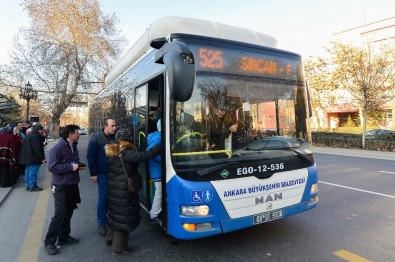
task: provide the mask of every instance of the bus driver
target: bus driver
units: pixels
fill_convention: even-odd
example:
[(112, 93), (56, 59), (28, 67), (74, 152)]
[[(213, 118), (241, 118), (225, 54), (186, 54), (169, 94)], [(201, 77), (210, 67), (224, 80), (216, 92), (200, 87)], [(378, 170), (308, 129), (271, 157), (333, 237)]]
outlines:
[(239, 110), (242, 106), (241, 98), (233, 96), (229, 96), (225, 87), (223, 92), (214, 100), (212, 100), (215, 97), (210, 96), (211, 99), (207, 99), (209, 104), (208, 109), (208, 113), (206, 116), (206, 120), (208, 124), (207, 135), (208, 141), (207, 146), (207, 150), (221, 150), (225, 149), (232, 150), (232, 143), (235, 143), (237, 140), (237, 132), (241, 127), (242, 123), (240, 123), (238, 115)]

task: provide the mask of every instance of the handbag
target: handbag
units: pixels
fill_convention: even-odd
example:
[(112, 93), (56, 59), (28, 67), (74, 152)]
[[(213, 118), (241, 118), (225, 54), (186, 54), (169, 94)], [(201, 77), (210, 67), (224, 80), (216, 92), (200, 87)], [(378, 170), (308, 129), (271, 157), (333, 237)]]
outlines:
[(133, 181), (132, 177), (129, 177), (127, 173), (125, 165), (122, 157), (122, 153), (119, 153), (118, 156), (119, 157), (123, 168), (124, 174), (127, 180), (128, 192), (135, 193), (133, 192), (138, 192), (142, 187), (142, 179), (140, 175), (138, 174), (134, 176), (133, 176), (135, 181)]

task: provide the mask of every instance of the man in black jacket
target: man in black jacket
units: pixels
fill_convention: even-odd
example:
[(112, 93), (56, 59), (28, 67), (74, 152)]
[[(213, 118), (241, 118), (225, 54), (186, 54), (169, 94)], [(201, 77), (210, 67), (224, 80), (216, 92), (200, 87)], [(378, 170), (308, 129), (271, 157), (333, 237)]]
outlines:
[(40, 165), (46, 163), (44, 151), (43, 136), (44, 132), (42, 124), (37, 124), (33, 127), (33, 131), (29, 133), (26, 137), (23, 142), (19, 159), (19, 164), (26, 165), (25, 174), (25, 187), (26, 191), (35, 192), (43, 190), (43, 188), (37, 186), (37, 176), (39, 172)]

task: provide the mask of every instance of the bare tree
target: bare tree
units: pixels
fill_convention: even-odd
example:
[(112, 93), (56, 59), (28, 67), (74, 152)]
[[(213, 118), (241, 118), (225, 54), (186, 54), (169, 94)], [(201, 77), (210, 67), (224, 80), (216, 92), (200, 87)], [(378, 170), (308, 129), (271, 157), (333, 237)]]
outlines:
[(305, 60), (303, 64), (307, 82), (308, 82), (310, 96), (311, 100), (313, 115), (317, 120), (317, 124), (319, 128), (322, 128), (321, 124), (319, 120), (319, 111), (323, 112), (326, 108), (330, 106), (331, 102), (336, 98), (333, 92), (334, 88), (331, 78), (330, 66), (327, 59), (320, 57), (312, 58), (314, 57), (310, 57)]
[(57, 136), (61, 116), (78, 93), (92, 93), (92, 90), (102, 88), (97, 83), (103, 82), (104, 75), (120, 53), (125, 41), (119, 34), (115, 27), (117, 20), (116, 16), (103, 14), (98, 0), (25, 0), (22, 5), (27, 11), (31, 20), (29, 28), (20, 28), (20, 36), (15, 38), (13, 53), (11, 57), (11, 65), (2, 67), (0, 78), (1, 84), (11, 86), (21, 86), (28, 80), (40, 91), (39, 96), (40, 104), (47, 108), (51, 112), (52, 134)]
[(331, 63), (334, 68), (333, 75), (332, 73), (334, 83), (337, 88), (345, 89), (352, 95), (359, 106), (362, 118), (363, 128), (362, 144), (365, 149), (365, 138), (367, 113), (371, 111), (379, 109), (380, 107), (394, 98), (394, 94), (393, 90), (395, 85), (395, 53), (394, 49), (387, 46), (383, 46), (378, 50), (374, 50), (370, 43), (363, 48), (360, 48), (338, 42), (334, 42), (333, 47), (327, 50), (332, 56)]

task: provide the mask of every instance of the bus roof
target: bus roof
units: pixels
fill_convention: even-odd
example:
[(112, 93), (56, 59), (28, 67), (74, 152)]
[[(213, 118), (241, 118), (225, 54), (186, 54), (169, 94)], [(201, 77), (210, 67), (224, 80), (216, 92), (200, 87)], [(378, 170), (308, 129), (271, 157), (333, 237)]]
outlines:
[(169, 16), (167, 17), (163, 17), (157, 20), (148, 27), (144, 33), (133, 45), (121, 59), (119, 63), (109, 72), (105, 79), (105, 86), (107, 87), (114, 81), (127, 69), (141, 57), (146, 52), (151, 48), (150, 44), (154, 39), (166, 37), (173, 33), (182, 33), (194, 35), (198, 35), (237, 41), (276, 48), (277, 42), (274, 37), (259, 32), (215, 22), (192, 18)]

